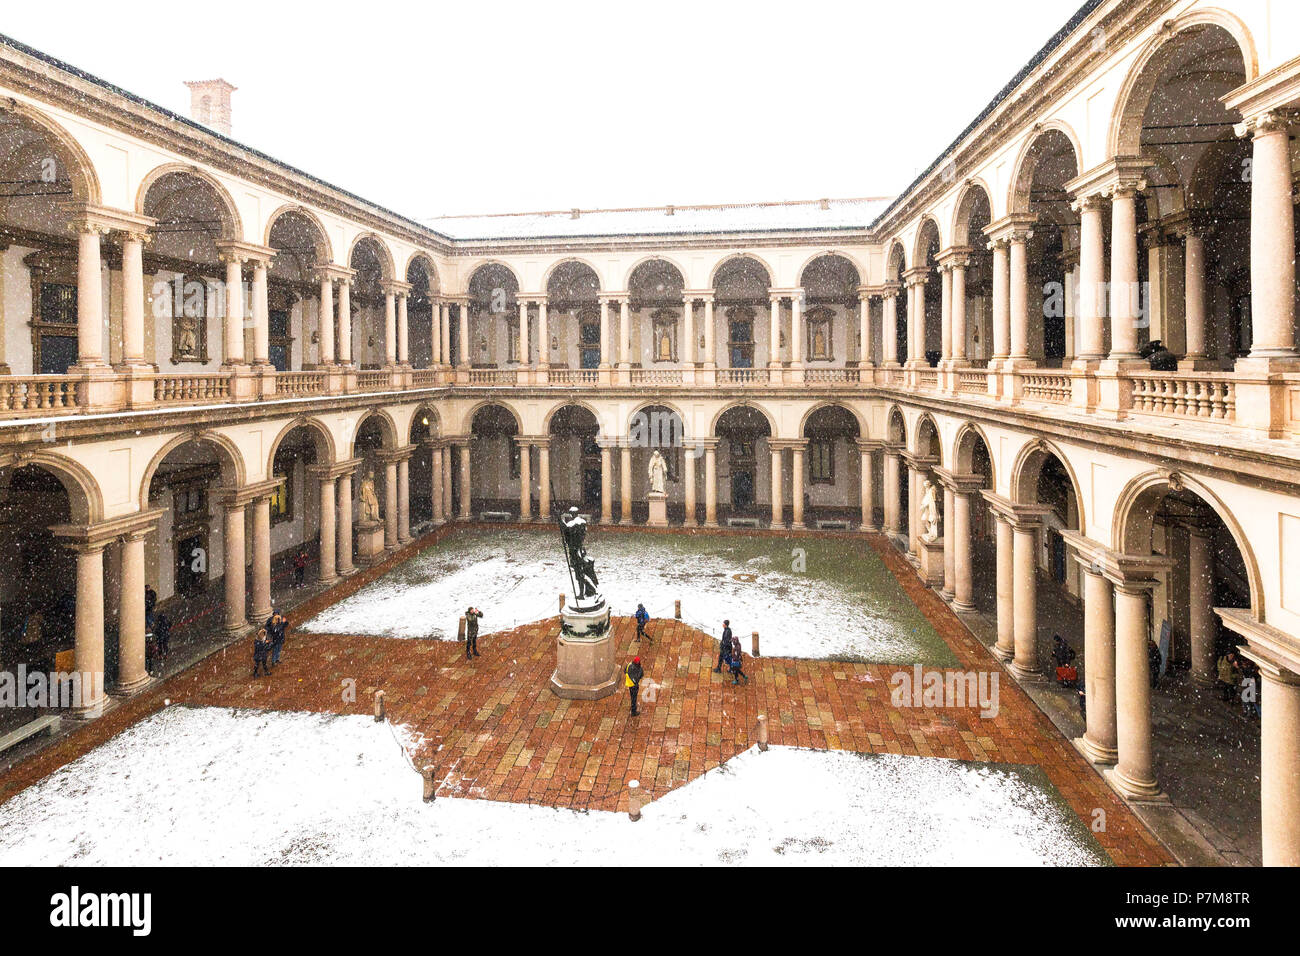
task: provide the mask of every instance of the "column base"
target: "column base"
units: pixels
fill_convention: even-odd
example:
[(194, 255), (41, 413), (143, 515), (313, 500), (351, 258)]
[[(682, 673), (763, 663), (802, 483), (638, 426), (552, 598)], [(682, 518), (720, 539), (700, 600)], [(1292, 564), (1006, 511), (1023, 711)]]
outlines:
[(1013, 659), (1008, 668), (1014, 677), (1022, 683), (1046, 683), (1046, 677), (1036, 664), (1028, 666)]
[(83, 708), (75, 708), (70, 711), (70, 715), (73, 719), (81, 721), (97, 719), (103, 715), (106, 707), (106, 702), (102, 699)]
[(250, 616), (253, 621), (260, 622), (267, 620), (271, 615), (274, 609), (273, 604), (263, 609), (254, 609), (250, 612)]
[(968, 602), (963, 602), (956, 600), (955, 595), (950, 605), (954, 611), (960, 613), (977, 613), (977, 607), (974, 603)]
[(1118, 760), (1118, 751), (1114, 748), (1104, 747), (1089, 740), (1086, 735), (1072, 740), (1073, 745), (1094, 765), (1113, 766)]
[(252, 631), (252, 626), (248, 621), (244, 621), (238, 624), (226, 623), (223, 627), (223, 631), (227, 638), (236, 638), (244, 636)]
[(1006, 647), (996, 644), (990, 649), (997, 659), (1009, 665), (1014, 659), (1014, 648)]
[(354, 564), (346, 567), (341, 567), (337, 569), (338, 578), (345, 578), (350, 576), (357, 572), (358, 569)]
[(110, 692), (111, 696), (126, 698), (135, 696), (155, 682), (153, 677), (147, 674), (138, 679), (125, 684), (116, 684)]
[(1103, 771), (1102, 776), (1113, 789), (1130, 802), (1142, 804), (1170, 804), (1170, 797), (1162, 791), (1156, 781), (1133, 780), (1117, 766)]

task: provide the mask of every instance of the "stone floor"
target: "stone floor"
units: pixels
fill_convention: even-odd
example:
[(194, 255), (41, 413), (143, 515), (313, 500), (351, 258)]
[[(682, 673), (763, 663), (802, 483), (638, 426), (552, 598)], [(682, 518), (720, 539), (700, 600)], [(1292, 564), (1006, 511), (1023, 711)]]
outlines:
[[(369, 713), (375, 689), (385, 691), (388, 718), (416, 734), (415, 763), (433, 767), (440, 794), (580, 808), (626, 809), (626, 783), (638, 778), (654, 798), (682, 785), (752, 745), (758, 715), (767, 715), (772, 743), (827, 749), (892, 753), (1038, 765), (1086, 825), (1103, 809), (1107, 826), (1095, 836), (1116, 864), (1155, 865), (1173, 861), (1160, 843), (1077, 752), (935, 593), (923, 587), (908, 564), (882, 537), (870, 542), (966, 669), (1000, 673), (1000, 712), (984, 719), (975, 708), (904, 708), (891, 705), (889, 681), (897, 666), (763, 658), (746, 661), (751, 683), (735, 687), (712, 671), (717, 645), (710, 637), (677, 621), (652, 624), (653, 642), (638, 646), (630, 619), (614, 620), (622, 659), (641, 652), (649, 679), (660, 685), (656, 699), (632, 719), (624, 693), (595, 702), (560, 701), (545, 688), (554, 663), (554, 619), (480, 637), (481, 657), (467, 663), (462, 644), (343, 635), (291, 635), (284, 660), (272, 676), (250, 679), (250, 642), (233, 644), (117, 706), (99, 720), (80, 726), (0, 777), (2, 801), (169, 702), (346, 713)], [(428, 539), (310, 599), (293, 613), (299, 620), (357, 590), (424, 544)]]

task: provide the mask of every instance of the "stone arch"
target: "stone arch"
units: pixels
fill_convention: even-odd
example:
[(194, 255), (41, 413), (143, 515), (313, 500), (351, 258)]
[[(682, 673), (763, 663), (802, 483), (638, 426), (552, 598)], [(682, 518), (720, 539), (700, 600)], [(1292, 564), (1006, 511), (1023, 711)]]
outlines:
[(380, 236), (372, 232), (357, 235), (350, 245), (346, 264), (350, 267), (354, 256), (363, 245), (370, 245), (376, 250), (376, 258), (380, 267), (382, 280), (393, 280), (395, 276), (394, 258), (387, 242)]
[(923, 441), (939, 449), (939, 466), (943, 467), (945, 463), (942, 435), (937, 422), (930, 413), (926, 412), (917, 417), (913, 430), (912, 439), (909, 446), (916, 455), (921, 456), (928, 450), (922, 447)]
[(1163, 23), (1159, 32), (1146, 43), (1126, 75), (1115, 103), (1107, 139), (1107, 156), (1138, 156), (1141, 151), (1140, 139), (1144, 115), (1163, 66), (1175, 51), (1178, 35), (1207, 28), (1220, 28), (1236, 43), (1242, 58), (1247, 84), (1259, 76), (1258, 52), (1253, 37), (1243, 21), (1234, 14), (1220, 8), (1202, 8)]
[(468, 294), (476, 276), (489, 267), (499, 267), (509, 274), (514, 281), (517, 289), (522, 289), (518, 273), (504, 261), (499, 259), (488, 259), (477, 262), (467, 275), (464, 293)]
[(807, 409), (801, 418), (798, 426), (797, 435), (802, 437), (809, 420), (819, 411), (826, 408), (839, 408), (849, 413), (857, 422), (860, 438), (867, 439), (869, 432), (866, 420), (858, 410), (840, 401), (824, 400), (815, 403)]
[(463, 427), (463, 434), (468, 435), (472, 433), (473, 423), (475, 418), (479, 412), (488, 407), (499, 406), (513, 417), (516, 428), (516, 434), (521, 436), (525, 434), (522, 423), (522, 415), (510, 402), (499, 399), (483, 399), (466, 410), (462, 419)]
[(357, 438), (366, 424), (373, 419), (377, 420), (383, 441), (383, 447), (391, 450), (399, 447), (405, 443), (399, 439), (399, 432), (395, 422), (388, 412), (380, 408), (370, 408), (357, 421), (352, 433), (349, 450), (349, 457), (356, 457), (356, 444)]
[(727, 255), (714, 264), (709, 276), (708, 288), (712, 289), (716, 286), (718, 274), (729, 263), (740, 260), (749, 260), (761, 267), (766, 273), (769, 287), (773, 284), (776, 270), (765, 260), (756, 254), (748, 252), (741, 252)]
[(1057, 458), (1070, 480), (1078, 516), (1078, 528), (1086, 533), (1088, 526), (1082, 488), (1075, 469), (1063, 451), (1053, 442), (1039, 438), (1031, 441), (1022, 447), (1011, 470), (1010, 483), (1010, 497), (1015, 504), (1036, 504), (1038, 500), (1037, 482), (1043, 465), (1049, 456)]
[(946, 460), (952, 462), (952, 471), (959, 475), (973, 474), (972, 462), (976, 440), (983, 444), (989, 464), (991, 488), (997, 488), (997, 467), (993, 457), (992, 445), (982, 428), (975, 422), (964, 422), (958, 429), (955, 435), (950, 455)]
[(278, 220), (284, 215), (293, 214), (303, 219), (316, 228), (317, 261), (322, 264), (333, 262), (333, 250), (323, 223), (315, 213), (305, 207), (294, 204), (287, 204), (278, 208), (268, 219), (263, 238), (263, 246), (272, 247), (271, 233)]
[(305, 428), (314, 435), (318, 452), (323, 452), (322, 464), (332, 464), (338, 460), (333, 436), (328, 428), (318, 419), (306, 416), (300, 416), (287, 423), (279, 432), (272, 442), (267, 456), (265, 474), (269, 476), (273, 474), (275, 457), (283, 441), (297, 428)]
[(441, 289), (441, 278), (436, 265), (431, 255), (422, 250), (415, 250), (408, 258), (402, 272), (402, 277), (410, 283), (411, 270), (417, 262), (422, 262), (430, 282), (429, 290), (431, 295), (437, 295)]
[[(785, 437), (780, 435), (776, 420), (766, 407), (758, 402), (746, 400), (739, 400), (730, 402), (720, 407), (713, 417), (708, 428), (707, 437), (717, 437), (717, 426), (722, 417), (729, 411), (736, 408), (749, 408), (755, 410), (766, 419), (771, 437), (776, 438)], [(665, 404), (661, 402), (649, 402), (645, 404)]]
[(542, 426), (542, 433), (550, 433), (553, 418), (566, 407), (579, 407), (591, 414), (597, 424), (599, 430), (603, 433), (603, 417), (600, 411), (588, 401), (576, 398), (566, 398), (556, 402), (544, 415)]
[(838, 258), (844, 260), (855, 269), (859, 277), (860, 282), (864, 281), (867, 274), (865, 265), (859, 260), (857, 256), (844, 249), (828, 249), (808, 256), (799, 267), (795, 274), (796, 278), (796, 284), (802, 286), (804, 274), (810, 265), (820, 259), (827, 258)]
[(941, 250), (944, 246), (942, 231), (936, 218), (932, 215), (927, 213), (921, 219), (916, 233), (913, 259), (914, 267), (921, 267), (928, 264), (928, 256), (932, 237), (934, 246)]
[(675, 259), (669, 256), (661, 254), (650, 254), (637, 260), (625, 271), (622, 286), (626, 290), (630, 290), (632, 277), (640, 268), (650, 263), (661, 262), (673, 267), (682, 278), (684, 289), (689, 287), (687, 280), (688, 273), (685, 267)]
[[(661, 407), (667, 409), (677, 416), (685, 430), (689, 421), (687, 415), (673, 402), (659, 398), (643, 401), (631, 410), (623, 424), (625, 433), (630, 434), (632, 421), (644, 410), (651, 407)], [(690, 437), (683, 435), (684, 440)]]
[(196, 430), (181, 433), (175, 436), (156, 452), (144, 472), (138, 497), (140, 511), (148, 510), (150, 484), (159, 467), (173, 451), (191, 442), (204, 442), (213, 446), (221, 463), (223, 479), (232, 479), (230, 488), (243, 488), (247, 483), (247, 468), (239, 448), (228, 436), (212, 430)]
[(1058, 118), (1035, 124), (1019, 153), (1013, 168), (1007, 200), (1007, 209), (1010, 214), (1027, 214), (1031, 212), (1031, 201), (1030, 192), (1035, 169), (1041, 158), (1038, 149), (1041, 143), (1054, 134), (1065, 137), (1073, 153), (1076, 175), (1083, 170), (1083, 153), (1079, 138), (1071, 126)]
[(1112, 524), (1112, 546), (1117, 552), (1128, 555), (1149, 555), (1151, 551), (1152, 529), (1155, 510), (1167, 493), (1186, 489), (1193, 493), (1218, 516), (1234, 540), (1245, 565), (1250, 592), (1250, 612), (1255, 620), (1262, 622), (1264, 618), (1262, 573), (1247, 536), (1231, 511), (1213, 491), (1196, 478), (1180, 473), (1161, 470), (1142, 474), (1129, 481), (1117, 499)]
[(901, 240), (896, 238), (891, 241), (886, 260), (886, 281), (894, 281), (898, 279), (901, 273), (907, 270), (908, 264), (905, 247)]
[(163, 179), (172, 175), (185, 176), (202, 182), (212, 193), (222, 217), (222, 239), (227, 240), (244, 240), (243, 225), (233, 198), (227, 189), (215, 177), (198, 167), (179, 163), (167, 163), (153, 169), (142, 180), (137, 192), (135, 211), (141, 215), (145, 215), (145, 206), (150, 190)]
[(888, 407), (886, 411), (886, 441), (905, 447), (907, 439), (906, 419), (901, 406), (894, 404)]
[(412, 414), (408, 431), (414, 430), (417, 422), (421, 422), (421, 415), (428, 416), (428, 423), (427, 427), (430, 437), (436, 437), (442, 435), (442, 417), (434, 403), (430, 402), (424, 402), (417, 406)]
[(595, 275), (598, 283), (597, 294), (607, 291), (607, 284), (606, 279), (599, 268), (588, 259), (574, 256), (565, 256), (550, 264), (543, 275), (540, 282), (539, 291), (545, 292), (552, 277), (556, 271), (567, 264), (575, 263), (586, 267)]
[(42, 111), (10, 97), (4, 106), (4, 110), (19, 117), (52, 139), (64, 155), (58, 158), (63, 159), (68, 169), (74, 199), (96, 205), (102, 204), (102, 193), (98, 175), (90, 157), (79, 141), (61, 125)]
[(993, 193), (981, 178), (973, 178), (965, 182), (955, 204), (951, 228), (952, 242), (953, 246), (966, 246), (971, 244), (969, 232), (970, 219), (974, 212), (976, 199), (982, 194), (989, 211), (990, 219), (994, 218)]
[(8, 468), (17, 469), (29, 466), (39, 467), (54, 476), (63, 487), (68, 499), (71, 519), (73, 523), (95, 524), (104, 519), (103, 496), (97, 479), (83, 464), (60, 454), (42, 450), (31, 452), (21, 452), (6, 463)]

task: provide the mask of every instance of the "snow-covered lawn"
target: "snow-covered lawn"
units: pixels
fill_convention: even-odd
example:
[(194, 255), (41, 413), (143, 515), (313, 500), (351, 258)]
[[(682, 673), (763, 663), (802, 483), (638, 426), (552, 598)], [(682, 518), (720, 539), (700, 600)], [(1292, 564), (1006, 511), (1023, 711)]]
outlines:
[[(674, 599), (682, 599), (683, 619), (717, 637), (726, 618), (747, 647), (750, 631), (759, 630), (764, 655), (956, 666), (952, 653), (871, 548), (863, 541), (675, 534), (602, 533), (596, 528), (587, 538), (603, 591), (615, 614), (630, 616), (641, 601), (653, 617), (672, 617)], [(455, 639), (457, 618), (471, 602), (484, 611), (483, 634), (557, 614), (557, 594), (572, 591), (556, 531), (474, 530), (454, 534), (306, 623), (303, 630), (413, 638)]]
[(754, 749), (649, 805), (638, 824), (619, 813), (570, 811), (480, 799), (446, 798), (422, 804), (420, 778), (410, 766), (392, 728), (365, 717), (172, 706), (135, 726), (0, 806), (0, 865), (520, 864), (524, 865), (799, 864), (848, 865), (1089, 865), (1109, 862), (1091, 836), (1037, 768), (967, 763), (937, 758), (844, 754), (774, 747), (764, 754)]

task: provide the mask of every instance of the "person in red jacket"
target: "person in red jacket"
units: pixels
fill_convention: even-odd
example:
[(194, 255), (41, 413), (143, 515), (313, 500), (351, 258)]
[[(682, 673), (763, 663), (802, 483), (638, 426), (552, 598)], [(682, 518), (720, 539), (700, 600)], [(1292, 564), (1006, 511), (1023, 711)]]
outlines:
[(633, 658), (626, 670), (624, 682), (629, 691), (631, 710), (631, 716), (638, 716), (638, 703), (639, 685), (644, 676), (644, 672), (641, 662), (641, 658), (638, 656)]

